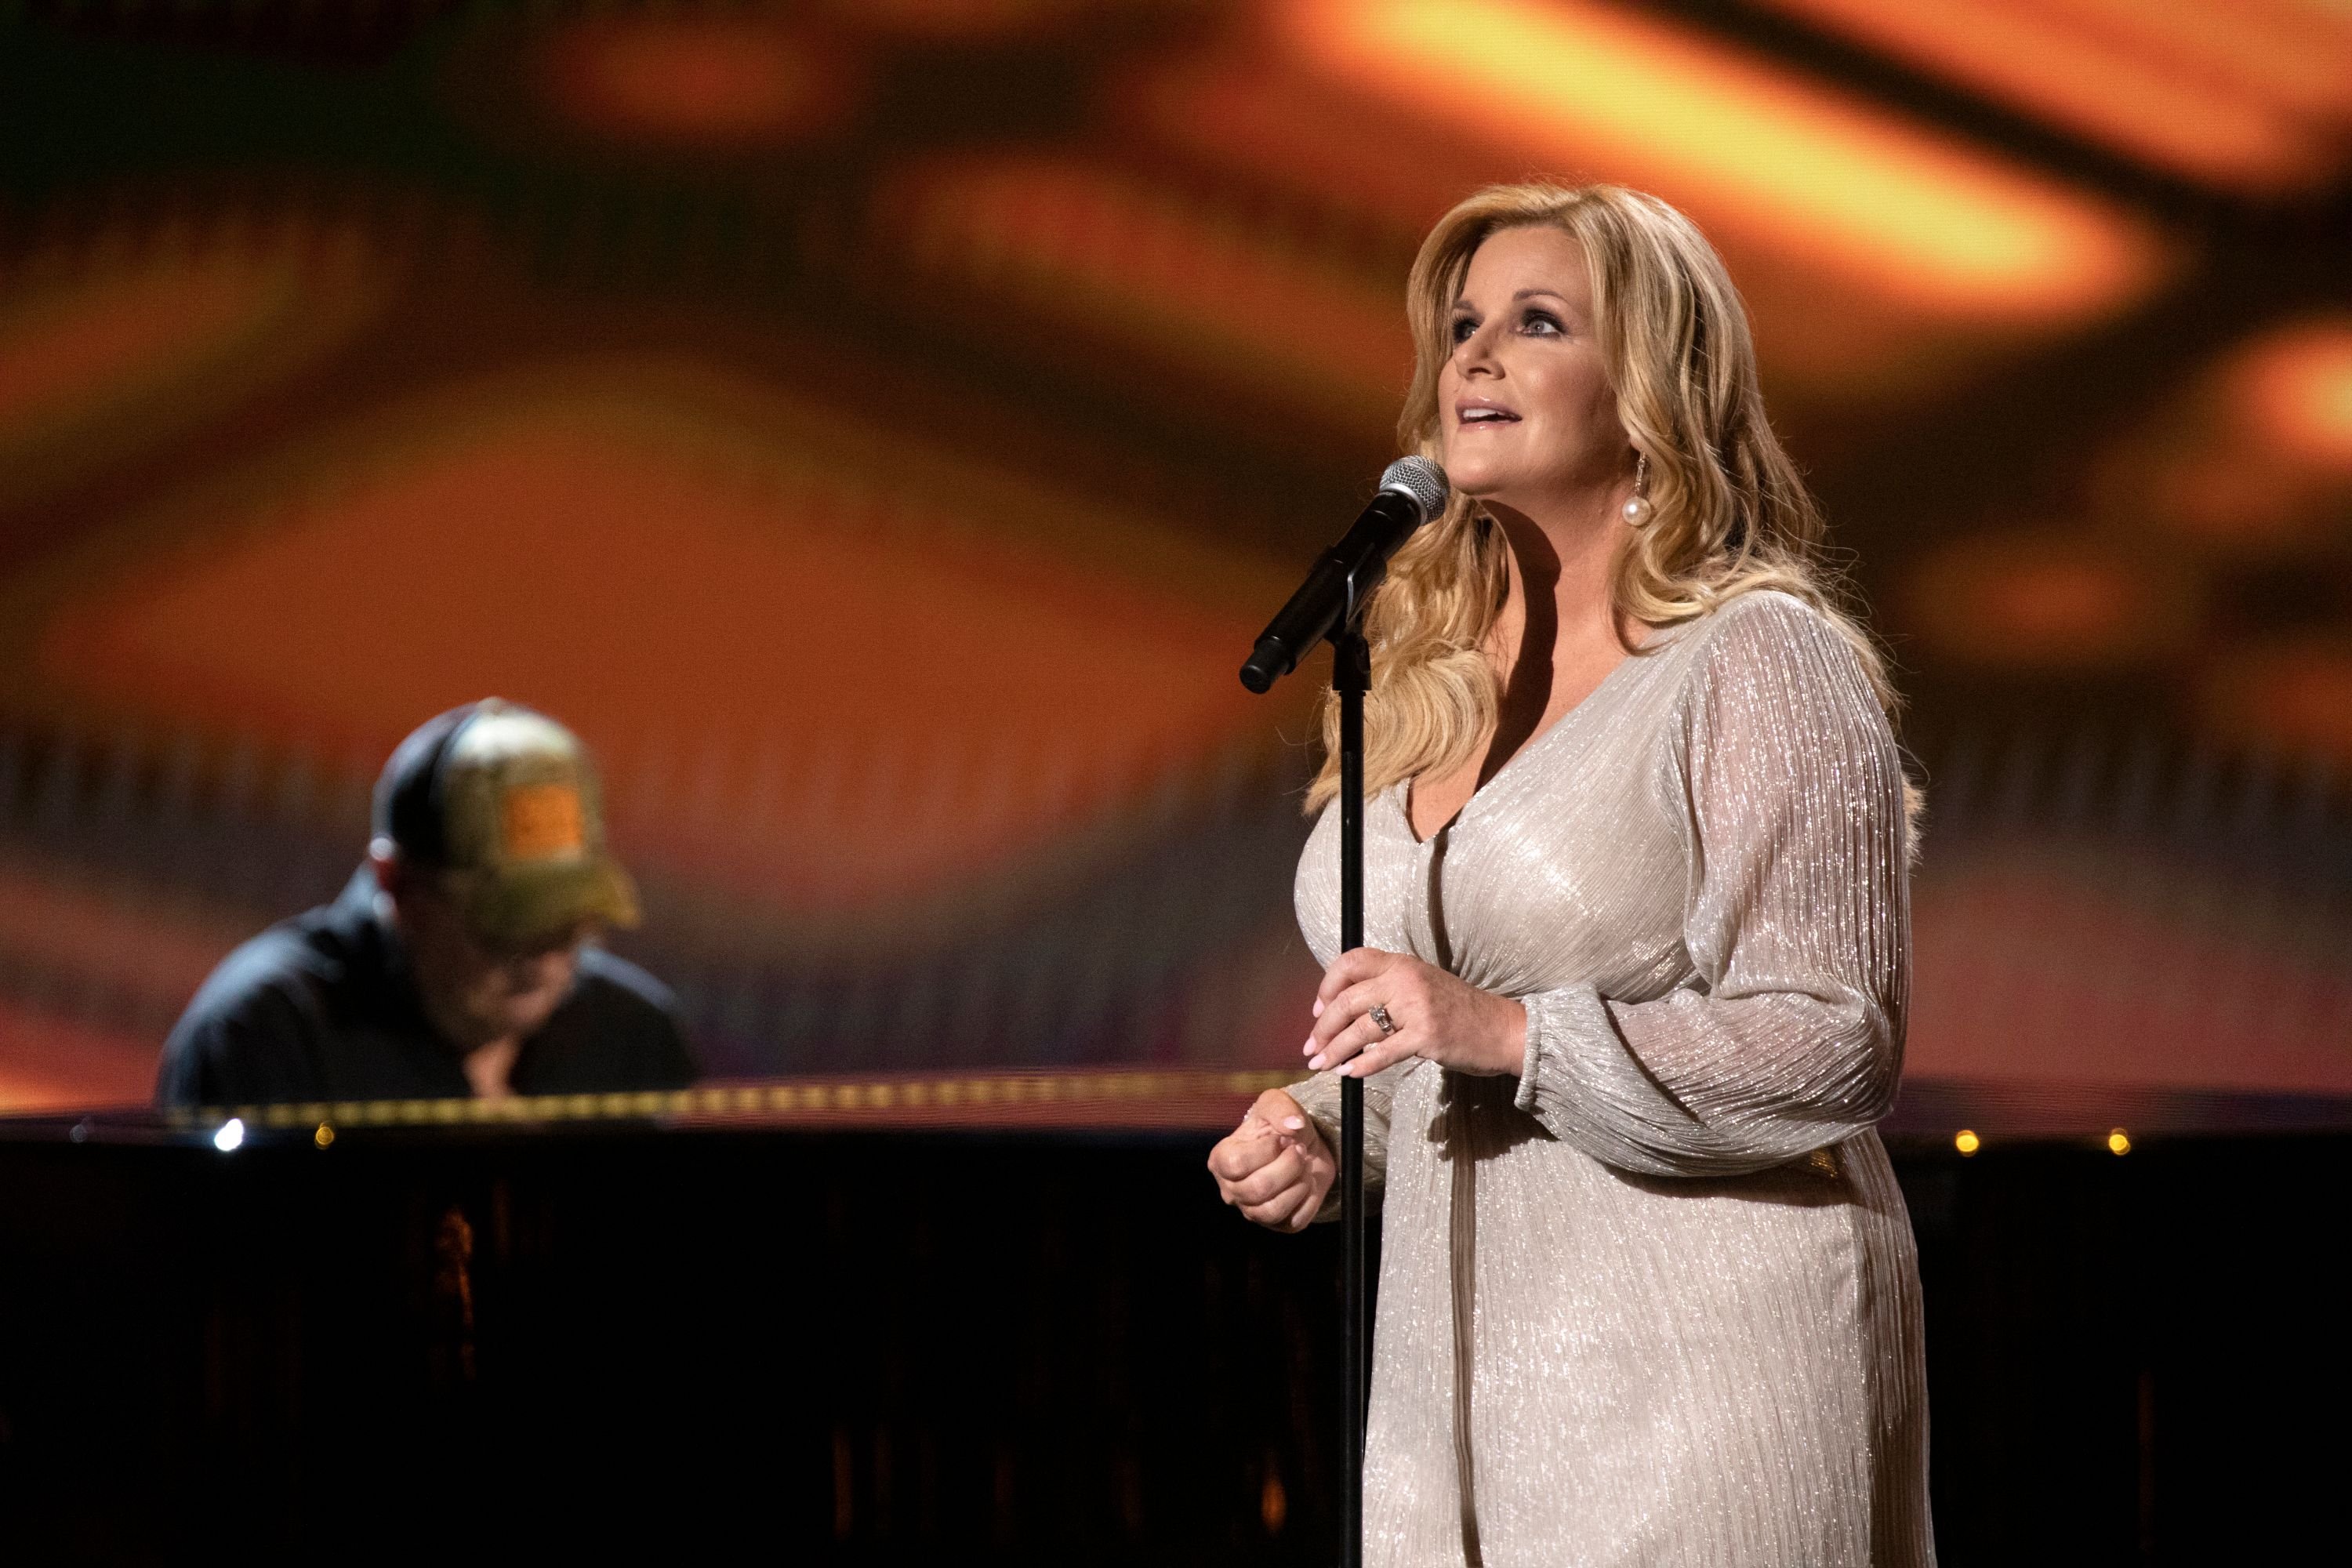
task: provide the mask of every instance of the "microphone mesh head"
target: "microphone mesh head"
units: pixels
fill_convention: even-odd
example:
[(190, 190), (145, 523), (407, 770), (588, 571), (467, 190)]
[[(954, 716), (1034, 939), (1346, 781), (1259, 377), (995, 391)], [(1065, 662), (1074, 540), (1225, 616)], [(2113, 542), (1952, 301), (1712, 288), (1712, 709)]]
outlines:
[(1421, 506), (1425, 521), (1438, 514), (1445, 505), (1450, 489), (1449, 481), (1441, 466), (1424, 458), (1411, 455), (1393, 463), (1381, 475), (1380, 490), (1402, 492)]

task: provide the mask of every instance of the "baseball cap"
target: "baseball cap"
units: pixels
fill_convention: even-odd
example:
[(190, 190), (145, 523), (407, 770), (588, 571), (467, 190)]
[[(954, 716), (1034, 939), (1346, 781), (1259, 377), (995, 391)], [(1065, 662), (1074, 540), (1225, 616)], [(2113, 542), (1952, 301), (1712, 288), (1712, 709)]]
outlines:
[(558, 936), (592, 919), (624, 927), (637, 923), (635, 886), (605, 847), (600, 790), (593, 763), (577, 737), (543, 713), (492, 698), (437, 715), (404, 739), (377, 780), (373, 830), (411, 861), (440, 870), (467, 924), (479, 938), (503, 945), (522, 946)]

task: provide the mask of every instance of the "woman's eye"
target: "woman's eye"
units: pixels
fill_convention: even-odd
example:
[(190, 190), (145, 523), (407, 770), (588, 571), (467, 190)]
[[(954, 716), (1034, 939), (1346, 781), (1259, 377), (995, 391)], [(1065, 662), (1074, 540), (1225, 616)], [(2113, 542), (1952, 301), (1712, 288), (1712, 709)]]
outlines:
[(1562, 325), (1557, 317), (1544, 311), (1531, 310), (1523, 318), (1522, 330), (1531, 335), (1556, 335), (1563, 331)]
[(1449, 330), (1450, 341), (1457, 345), (1466, 341), (1475, 331), (1478, 324), (1475, 319), (1461, 316), (1451, 322)]

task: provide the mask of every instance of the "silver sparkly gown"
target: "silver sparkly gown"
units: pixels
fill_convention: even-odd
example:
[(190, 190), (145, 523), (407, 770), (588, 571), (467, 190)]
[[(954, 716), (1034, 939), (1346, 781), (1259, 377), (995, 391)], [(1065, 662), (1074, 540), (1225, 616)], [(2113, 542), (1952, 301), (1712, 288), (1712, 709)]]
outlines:
[[(1759, 591), (1653, 638), (1573, 710), (1530, 741), (1426, 844), (1412, 837), (1402, 784), (1367, 803), (1365, 927), (1370, 946), (1410, 953), (1527, 1005), (1529, 1038), (1519, 1076), (1477, 1078), (1409, 1060), (1367, 1082), (1368, 1167), (1384, 1225), (1366, 1485), (1366, 1563), (1380, 1567), (1644, 1564), (1805, 1568), (1931, 1563), (1919, 1291), (1913, 1234), (1873, 1121), (1887, 1110), (1899, 1071), (1909, 959), (1903, 781), (1895, 743), (1856, 657), (1825, 620), (1791, 596)], [(1336, 955), (1339, 823), (1327, 810), (1299, 866), (1296, 907), (1318, 960)], [(1292, 1091), (1336, 1147), (1339, 1084), (1327, 1073)]]

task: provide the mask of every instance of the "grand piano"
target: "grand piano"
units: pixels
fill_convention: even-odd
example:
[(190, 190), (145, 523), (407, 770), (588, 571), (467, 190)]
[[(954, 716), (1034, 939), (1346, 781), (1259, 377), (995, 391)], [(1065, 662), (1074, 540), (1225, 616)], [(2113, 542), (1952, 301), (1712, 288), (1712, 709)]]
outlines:
[[(1128, 1071), (802, 1081), (545, 1101), (389, 1102), (0, 1119), (0, 1515), (11, 1561), (116, 1563), (572, 1552), (843, 1563), (1328, 1563), (1334, 1556), (1339, 1393), (1337, 1237), (1263, 1235), (1219, 1205), (1201, 1162), (1260, 1083), (1253, 1075)], [(2143, 1137), (2120, 1155), (2098, 1140), (1895, 1140), (1896, 1162), (1921, 1241), (1927, 1300), (1937, 1521), (1945, 1563), (2268, 1561), (2335, 1542), (2352, 1359), (2344, 1333), (2343, 1232), (2352, 1137)]]

